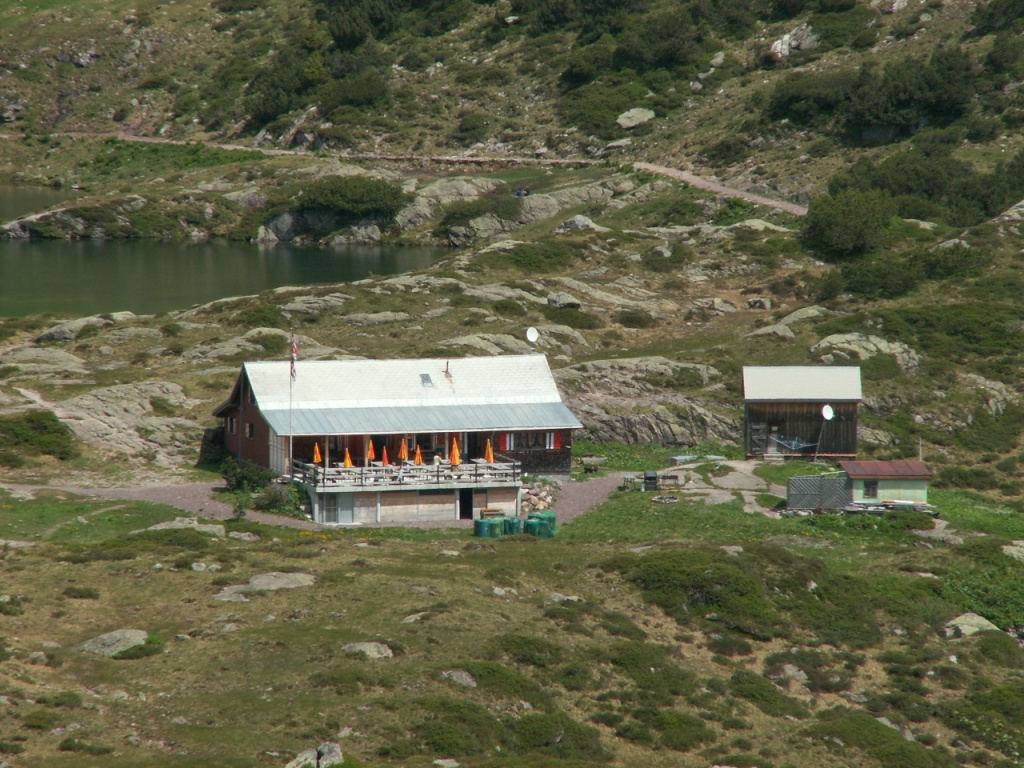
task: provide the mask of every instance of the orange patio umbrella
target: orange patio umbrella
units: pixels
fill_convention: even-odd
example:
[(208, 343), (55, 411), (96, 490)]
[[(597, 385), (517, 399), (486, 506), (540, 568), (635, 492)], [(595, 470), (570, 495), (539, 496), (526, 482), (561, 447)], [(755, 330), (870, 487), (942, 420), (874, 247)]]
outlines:
[(384, 446), (382, 450), (382, 466), (390, 466), (390, 462), (389, 460), (386, 446)]
[(408, 453), (407, 444), (405, 440), (403, 439), (400, 444), (398, 454), (398, 459), (404, 461), (408, 461)]
[(313, 464), (319, 464), (322, 462), (322, 458), (318, 443), (315, 443), (314, 447), (313, 460)]
[(457, 466), (461, 464), (461, 457), (457, 441), (457, 438), (453, 438), (452, 448), (450, 454), (450, 462), (453, 466)]
[(353, 463), (350, 454), (349, 450), (346, 446), (343, 465), (346, 468), (353, 468)]
[(494, 463), (494, 456), (491, 441), (489, 438), (486, 443), (485, 453), (484, 458), (487, 463)]
[(414, 459), (414, 465), (422, 465), (423, 461), (421, 449), (419, 445), (417, 445), (415, 454)]
[(373, 444), (372, 439), (368, 442), (368, 448), (366, 453), (366, 457), (368, 461), (373, 461), (376, 457)]

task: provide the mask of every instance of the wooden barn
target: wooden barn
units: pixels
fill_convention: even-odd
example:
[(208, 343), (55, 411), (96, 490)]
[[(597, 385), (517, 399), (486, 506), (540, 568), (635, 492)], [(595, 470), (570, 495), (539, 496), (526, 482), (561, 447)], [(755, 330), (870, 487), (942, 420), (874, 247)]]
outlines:
[(855, 366), (749, 366), (743, 368), (744, 414), (744, 447), (747, 458), (800, 457), (855, 458), (857, 453), (857, 423), (858, 407), (862, 397), (860, 368)]

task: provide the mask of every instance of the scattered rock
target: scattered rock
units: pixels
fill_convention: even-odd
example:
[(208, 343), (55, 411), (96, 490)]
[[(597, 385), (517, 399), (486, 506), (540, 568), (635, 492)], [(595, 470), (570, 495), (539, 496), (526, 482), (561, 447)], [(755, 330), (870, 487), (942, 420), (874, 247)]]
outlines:
[(346, 322), (352, 325), (363, 326), (373, 326), (399, 322), (405, 322), (411, 318), (406, 312), (383, 311), (374, 313), (358, 313), (344, 316), (342, 319)]
[(214, 595), (212, 599), (228, 602), (242, 602), (247, 601), (246, 594), (257, 592), (296, 588), (310, 586), (315, 583), (315, 578), (312, 574), (271, 572), (270, 573), (253, 576), (248, 584), (228, 586), (218, 594)]
[[(201, 523), (195, 518), (179, 517), (174, 520), (153, 525), (144, 530), (166, 530), (189, 529), (195, 530), (202, 533), (220, 538), (223, 538), (226, 534), (225, 526), (218, 524), (211, 524)], [(198, 570), (195, 565), (202, 565), (193, 563), (193, 569)], [(142, 531), (135, 531), (132, 533), (139, 533)], [(205, 570), (205, 566), (202, 566), (202, 570)]]
[(260, 540), (260, 536), (258, 534), (250, 532), (245, 532), (231, 531), (226, 535), (230, 538), (238, 540), (243, 542), (250, 543), (256, 542)]
[(983, 617), (975, 613), (965, 613), (949, 621), (945, 626), (945, 633), (947, 638), (968, 637), (981, 632), (992, 631), (1000, 631), (997, 626)]
[(441, 672), (440, 677), (462, 687), (471, 688), (476, 688), (478, 684), (475, 678), (465, 670), (456, 669)]
[(772, 300), (767, 297), (756, 297), (754, 298), (748, 299), (747, 304), (748, 309), (763, 310), (770, 310), (772, 307)]
[(745, 337), (774, 336), (784, 339), (793, 339), (796, 335), (794, 331), (786, 325), (780, 324), (775, 324), (760, 328), (746, 334)]
[(395, 655), (392, 650), (387, 644), (376, 642), (357, 642), (343, 645), (341, 650), (346, 653), (361, 654), (368, 658), (378, 659), (385, 658), (391, 658)]
[(770, 45), (770, 51), (779, 59), (787, 58), (793, 51), (810, 50), (820, 45), (820, 39), (810, 26), (805, 23), (800, 25), (791, 32), (776, 40)]
[(645, 108), (633, 108), (619, 115), (616, 121), (617, 125), (622, 128), (628, 130), (648, 122), (656, 117), (655, 111)]
[(142, 630), (128, 629), (123, 629), (107, 633), (79, 644), (78, 648), (84, 651), (108, 657), (113, 657), (127, 650), (146, 643), (148, 633)]
[(555, 230), (556, 233), (585, 230), (600, 232), (610, 232), (609, 228), (598, 225), (589, 218), (581, 214), (578, 214), (567, 220), (558, 226)]
[(1001, 548), (1004, 554), (1018, 561), (1024, 562), (1024, 540), (1014, 540), (1012, 544), (1004, 545)]

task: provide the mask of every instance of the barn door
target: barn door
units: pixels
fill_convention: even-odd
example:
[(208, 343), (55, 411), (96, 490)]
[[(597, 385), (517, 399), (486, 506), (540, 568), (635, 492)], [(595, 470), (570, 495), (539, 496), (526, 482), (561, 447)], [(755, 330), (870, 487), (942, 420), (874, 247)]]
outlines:
[(767, 423), (752, 423), (750, 427), (750, 452), (753, 454), (763, 454), (767, 451), (768, 435), (768, 427)]

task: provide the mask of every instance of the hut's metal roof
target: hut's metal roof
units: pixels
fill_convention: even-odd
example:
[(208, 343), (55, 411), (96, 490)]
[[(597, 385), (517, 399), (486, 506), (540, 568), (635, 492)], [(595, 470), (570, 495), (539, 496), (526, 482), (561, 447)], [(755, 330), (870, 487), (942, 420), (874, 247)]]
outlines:
[(563, 403), (544, 355), (538, 354), (448, 359), (297, 361), (295, 381), (290, 381), (290, 361), (245, 363), (241, 376), (247, 378), (257, 407), (277, 434), (380, 434), (420, 432), (578, 428), (582, 426)]
[(918, 479), (927, 480), (932, 477), (932, 472), (922, 462), (901, 460), (903, 461), (840, 461), (839, 464), (842, 470), (852, 479)]
[(856, 366), (745, 366), (743, 370), (743, 388), (745, 401), (773, 402), (777, 401), (829, 403), (834, 402), (859, 402), (862, 398), (860, 367)]

